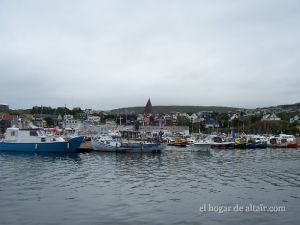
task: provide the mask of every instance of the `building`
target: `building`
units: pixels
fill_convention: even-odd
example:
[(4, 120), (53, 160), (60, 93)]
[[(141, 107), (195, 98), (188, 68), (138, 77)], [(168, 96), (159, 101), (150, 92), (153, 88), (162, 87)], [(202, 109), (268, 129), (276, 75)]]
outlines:
[(300, 123), (300, 116), (296, 115), (294, 117), (290, 118), (290, 123)]
[(208, 120), (207, 118), (204, 122), (205, 128), (219, 128), (220, 126), (218, 122), (213, 118), (209, 118)]
[(282, 120), (274, 113), (270, 114), (266, 114), (263, 116), (261, 120), (264, 121), (277, 121)]
[(101, 119), (100, 116), (87, 116), (86, 122), (95, 123), (99, 123)]
[(0, 104), (0, 112), (9, 112), (9, 105), (5, 104)]
[(153, 111), (152, 110), (152, 104), (150, 98), (149, 98), (146, 105), (144, 109), (144, 114), (147, 115), (152, 115)]
[(165, 134), (174, 134), (189, 135), (189, 127), (187, 126), (166, 126), (162, 127), (158, 126), (143, 126), (139, 128), (139, 131), (149, 133), (154, 133), (158, 134), (159, 132), (163, 132)]
[(4, 133), (7, 128), (12, 126), (14, 124), (12, 123), (17, 123), (18, 117), (15, 115), (3, 114), (5, 115), (0, 116), (0, 132), (3, 133)]
[(63, 128), (68, 129), (66, 128), (74, 129), (78, 129), (80, 126), (80, 122), (78, 120), (74, 119), (74, 116), (72, 115), (64, 115), (63, 126)]
[(152, 104), (150, 98), (149, 98), (145, 107), (144, 110), (143, 114), (141, 118), (143, 124), (148, 125), (150, 124), (150, 119), (152, 115)]

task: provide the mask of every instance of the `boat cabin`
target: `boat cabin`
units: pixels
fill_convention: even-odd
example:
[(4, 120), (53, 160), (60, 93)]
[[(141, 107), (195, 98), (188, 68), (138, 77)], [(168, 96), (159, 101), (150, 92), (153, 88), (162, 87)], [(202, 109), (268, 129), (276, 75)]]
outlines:
[(44, 131), (40, 129), (21, 129), (13, 127), (11, 128), (7, 128), (7, 129), (4, 135), (4, 140), (5, 142), (20, 143), (29, 143), (44, 142), (46, 141), (46, 137)]
[(122, 138), (129, 139), (141, 139), (142, 137), (140, 132), (138, 131), (120, 131), (121, 135)]

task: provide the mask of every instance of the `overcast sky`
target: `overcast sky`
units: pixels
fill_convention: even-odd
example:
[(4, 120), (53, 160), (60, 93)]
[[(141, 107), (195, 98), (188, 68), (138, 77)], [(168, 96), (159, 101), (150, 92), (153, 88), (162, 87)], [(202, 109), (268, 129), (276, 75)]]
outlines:
[(150, 96), (153, 105), (206, 105), (233, 106), (250, 108), (300, 102), (300, 0), (136, 0), (90, 0), (35, 0), (0, 0), (0, 62), (1, 88), (0, 103), (7, 103), (12, 108), (30, 108), (35, 105), (79, 107), (108, 110), (114, 108), (145, 105)]

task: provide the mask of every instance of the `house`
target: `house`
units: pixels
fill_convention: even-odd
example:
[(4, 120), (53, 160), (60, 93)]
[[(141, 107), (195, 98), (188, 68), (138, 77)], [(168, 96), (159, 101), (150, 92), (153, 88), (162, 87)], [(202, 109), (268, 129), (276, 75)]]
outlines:
[(220, 126), (218, 122), (213, 118), (209, 118), (208, 120), (207, 118), (204, 122), (205, 128), (219, 128)]
[(295, 117), (290, 118), (290, 123), (295, 123), (293, 122), (300, 123), (300, 116), (298, 115), (293, 116)]
[(202, 111), (203, 112), (198, 112), (197, 114), (200, 121), (203, 122), (208, 119), (212, 117), (211, 116), (212, 112)]
[(12, 124), (17, 122), (18, 118), (18, 116), (14, 115), (5, 114), (1, 116), (0, 117), (0, 132), (3, 133), (4, 133), (7, 128), (12, 126)]
[(190, 116), (189, 117), (190, 121), (192, 121), (192, 123), (195, 123), (199, 121), (198, 116), (194, 113)]
[(80, 125), (80, 124), (78, 120), (74, 119), (74, 116), (72, 115), (64, 115), (63, 128), (67, 129), (65, 128), (78, 129)]
[(33, 120), (37, 121), (41, 121), (45, 119), (46, 118), (50, 118), (55, 121), (57, 121), (58, 117), (57, 115), (49, 114), (33, 114), (32, 119)]
[(229, 121), (232, 121), (236, 119), (239, 119), (240, 116), (236, 113), (234, 113), (234, 114), (230, 116)]
[(9, 105), (5, 104), (0, 104), (0, 112), (9, 112)]
[(100, 116), (87, 116), (86, 122), (97, 123), (99, 123), (101, 119)]
[(187, 126), (166, 126), (162, 127), (158, 126), (144, 126), (139, 128), (139, 130), (142, 132), (150, 133), (155, 134), (159, 134), (157, 133), (162, 132), (166, 135), (167, 134), (174, 134), (189, 135), (189, 127)]
[(265, 121), (277, 121), (282, 120), (274, 113), (270, 114), (267, 114), (263, 115), (262, 119), (260, 120)]
[(168, 115), (164, 115), (163, 118), (163, 125), (166, 126), (172, 126), (176, 124), (177, 118), (176, 116), (174, 119), (173, 115), (172, 115), (166, 114)]
[(89, 115), (93, 114), (93, 110), (91, 109), (85, 109), (84, 112), (86, 115)]

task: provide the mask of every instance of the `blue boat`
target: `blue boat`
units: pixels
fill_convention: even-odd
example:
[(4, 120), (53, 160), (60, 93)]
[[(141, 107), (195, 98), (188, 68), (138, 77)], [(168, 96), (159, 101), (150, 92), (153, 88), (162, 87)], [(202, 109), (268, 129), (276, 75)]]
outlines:
[(84, 140), (83, 136), (74, 137), (67, 141), (61, 137), (51, 136), (47, 136), (42, 129), (21, 129), (12, 127), (7, 129), (4, 135), (4, 139), (0, 141), (0, 151), (25, 152), (34, 152), (41, 153), (45, 152), (64, 153), (69, 153), (76, 152), (77, 149)]

